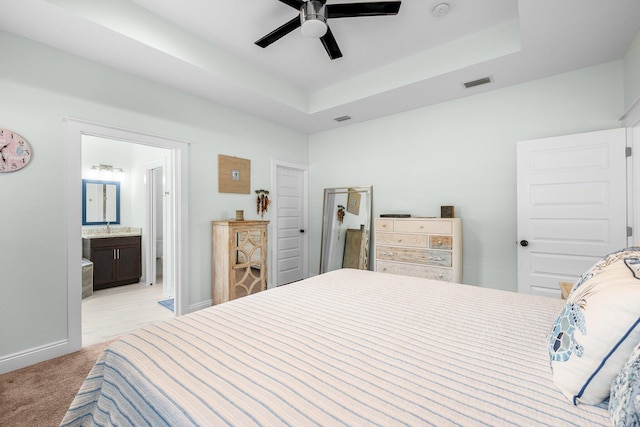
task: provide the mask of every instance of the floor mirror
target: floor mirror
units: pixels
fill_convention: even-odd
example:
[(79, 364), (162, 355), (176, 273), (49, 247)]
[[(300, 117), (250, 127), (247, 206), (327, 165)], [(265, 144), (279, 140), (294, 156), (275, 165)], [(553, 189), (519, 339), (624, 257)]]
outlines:
[(323, 216), (321, 240), (320, 273), (326, 272), (342, 268), (369, 269), (369, 249), (371, 221), (372, 197), (372, 186), (353, 186), (349, 187), (328, 188), (324, 190)]

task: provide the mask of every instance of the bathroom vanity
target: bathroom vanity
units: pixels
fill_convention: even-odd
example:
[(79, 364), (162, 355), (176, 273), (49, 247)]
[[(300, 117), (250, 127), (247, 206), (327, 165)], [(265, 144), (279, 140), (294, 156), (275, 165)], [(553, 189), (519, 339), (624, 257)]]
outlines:
[(83, 248), (83, 257), (93, 262), (93, 291), (128, 284), (138, 283), (142, 274), (141, 263), (141, 235), (129, 235), (125, 233), (111, 235), (106, 234), (84, 235), (82, 240)]

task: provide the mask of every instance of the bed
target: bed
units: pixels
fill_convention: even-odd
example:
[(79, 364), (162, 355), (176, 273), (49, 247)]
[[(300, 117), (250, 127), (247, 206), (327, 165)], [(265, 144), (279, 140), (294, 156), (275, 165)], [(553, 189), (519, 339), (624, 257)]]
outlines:
[(479, 287), (360, 270), (342, 269), (212, 307), (131, 333), (110, 345), (92, 369), (64, 418), (62, 425), (148, 425), (152, 426), (225, 425), (248, 426), (311, 425), (392, 426), (398, 425), (573, 426), (610, 425), (607, 408), (570, 404), (553, 384), (546, 340), (564, 301)]

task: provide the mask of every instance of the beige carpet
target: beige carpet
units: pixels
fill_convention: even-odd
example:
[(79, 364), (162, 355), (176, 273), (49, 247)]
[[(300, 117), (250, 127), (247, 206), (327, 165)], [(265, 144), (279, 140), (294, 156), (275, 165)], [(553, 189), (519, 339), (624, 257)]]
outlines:
[(0, 426), (20, 427), (24, 426), (35, 427), (58, 426), (65, 414), (76, 393), (97, 359), (112, 340), (108, 342), (92, 345), (77, 352), (11, 372), (0, 375)]

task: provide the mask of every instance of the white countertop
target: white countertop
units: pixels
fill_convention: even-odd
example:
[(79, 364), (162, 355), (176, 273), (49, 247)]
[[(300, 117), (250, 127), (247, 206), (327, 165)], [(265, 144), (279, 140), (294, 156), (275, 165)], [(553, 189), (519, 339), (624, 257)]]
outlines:
[(82, 233), (82, 238), (90, 239), (99, 238), (121, 237), (132, 236), (141, 236), (142, 232), (141, 228), (132, 227), (116, 226), (110, 226), (109, 228), (105, 227), (99, 227), (83, 228)]

